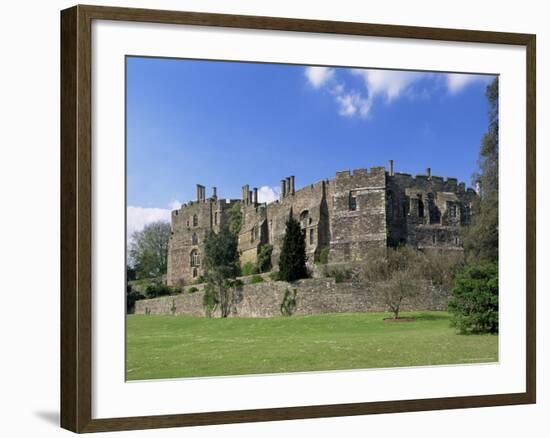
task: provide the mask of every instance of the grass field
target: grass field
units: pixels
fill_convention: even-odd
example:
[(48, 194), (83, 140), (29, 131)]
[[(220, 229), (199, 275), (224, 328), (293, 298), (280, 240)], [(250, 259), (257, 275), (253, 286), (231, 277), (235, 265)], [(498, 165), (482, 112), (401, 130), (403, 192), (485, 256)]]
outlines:
[(337, 314), (267, 318), (243, 318), (211, 319), (199, 317), (148, 315), (128, 315), (127, 320), (127, 379), (133, 380), (202, 376), (211, 376), (389, 367), (490, 362), (498, 361), (498, 335), (458, 335), (449, 325), (449, 315), (444, 312), (403, 313), (404, 317), (417, 317), (414, 322), (387, 322), (382, 320), (390, 314), (377, 313), (359, 314)]

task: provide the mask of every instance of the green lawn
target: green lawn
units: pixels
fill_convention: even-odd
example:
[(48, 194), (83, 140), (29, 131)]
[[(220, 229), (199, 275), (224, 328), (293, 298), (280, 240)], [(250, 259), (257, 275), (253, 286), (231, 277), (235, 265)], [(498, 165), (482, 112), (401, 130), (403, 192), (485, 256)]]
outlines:
[(268, 318), (240, 318), (212, 319), (196, 317), (148, 315), (128, 315), (127, 320), (127, 379), (132, 380), (202, 376), (239, 375), (248, 374), (426, 365), (493, 362), (498, 360), (498, 335), (458, 335), (449, 325), (449, 315), (444, 312), (410, 312), (402, 315), (417, 317), (415, 322), (388, 323), (382, 319), (390, 314), (379, 313), (357, 314), (337, 314)]

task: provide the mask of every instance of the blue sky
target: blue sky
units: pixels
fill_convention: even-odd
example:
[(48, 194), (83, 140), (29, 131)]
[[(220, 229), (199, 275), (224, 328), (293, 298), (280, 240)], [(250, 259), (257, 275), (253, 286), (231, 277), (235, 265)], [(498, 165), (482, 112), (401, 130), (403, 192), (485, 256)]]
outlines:
[(318, 67), (268, 64), (129, 57), (127, 61), (127, 193), (129, 233), (150, 221), (168, 218), (170, 209), (195, 197), (195, 183), (206, 185), (208, 196), (212, 186), (216, 186), (220, 197), (239, 198), (243, 184), (260, 188), (260, 200), (270, 201), (276, 197), (280, 179), (289, 175), (296, 175), (296, 188), (333, 176), (339, 170), (384, 165), (393, 158), (395, 171), (417, 174), (431, 166), (433, 175), (453, 176), (469, 185), (471, 174), (475, 170), (480, 141), (487, 126), (487, 106), (484, 91), (492, 76)]

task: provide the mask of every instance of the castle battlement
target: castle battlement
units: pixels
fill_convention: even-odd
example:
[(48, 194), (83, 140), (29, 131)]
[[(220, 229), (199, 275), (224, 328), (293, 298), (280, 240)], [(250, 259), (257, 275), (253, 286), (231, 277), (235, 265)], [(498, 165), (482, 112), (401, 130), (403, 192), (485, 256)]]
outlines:
[(292, 216), (300, 222), (304, 233), (308, 263), (312, 264), (319, 259), (321, 251), (328, 249), (330, 263), (360, 262), (366, 259), (372, 249), (405, 243), (421, 248), (461, 250), (460, 228), (469, 225), (478, 193), (453, 177), (432, 176), (430, 167), (423, 176), (394, 171), (391, 159), (387, 170), (384, 166), (337, 171), (333, 178), (321, 180), (296, 189), (294, 176), (288, 176), (280, 180), (280, 198), (270, 203), (258, 203), (258, 188), (243, 184), (240, 199), (217, 198), (217, 188), (212, 187), (212, 195), (207, 198), (205, 186), (197, 184), (197, 197), (172, 212), (168, 262), (168, 284), (190, 283), (203, 272), (201, 261), (204, 249), (203, 244), (207, 231), (217, 232), (228, 223), (231, 209), (238, 204), (242, 215), (242, 226), (237, 240), (241, 264), (254, 263), (263, 245), (272, 244), (272, 266), (277, 267), (281, 244), (288, 218)]

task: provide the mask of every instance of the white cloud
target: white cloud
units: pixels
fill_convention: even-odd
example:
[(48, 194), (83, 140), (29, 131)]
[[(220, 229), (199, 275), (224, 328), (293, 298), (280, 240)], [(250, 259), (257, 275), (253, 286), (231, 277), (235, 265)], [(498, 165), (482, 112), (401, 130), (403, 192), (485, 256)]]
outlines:
[(326, 67), (306, 67), (305, 71), (305, 75), (311, 85), (315, 88), (319, 88), (322, 86), (334, 77), (334, 69)]
[(176, 210), (180, 209), (182, 204), (181, 203), (179, 200), (173, 200), (169, 205), (170, 209), (172, 210)]
[(448, 91), (452, 94), (457, 94), (469, 85), (476, 82), (488, 83), (492, 77), (490, 76), (470, 74), (465, 74), (451, 73), (446, 75), (446, 83)]
[(279, 199), (280, 193), (280, 189), (276, 187), (263, 186), (259, 188), (258, 193), (258, 202), (263, 203), (270, 203), (275, 201)]
[[(461, 74), (457, 73), (441, 74), (426, 72), (362, 69), (348, 69), (346, 73), (359, 77), (362, 81), (364, 87), (354, 87), (340, 77), (336, 80), (336, 70), (326, 67), (306, 67), (305, 74), (312, 87), (319, 89), (324, 87), (335, 99), (338, 109), (338, 114), (345, 117), (358, 117), (367, 118), (375, 103), (380, 99), (384, 99), (388, 104), (404, 96), (410, 99), (427, 99), (431, 97), (434, 90), (446, 89), (452, 95), (459, 93), (470, 84), (477, 82), (489, 83), (493, 76), (473, 74)], [(430, 82), (418, 83), (428, 78)]]
[(365, 119), (368, 115), (372, 104), (372, 100), (368, 98), (364, 98), (360, 93), (356, 92), (352, 92), (350, 93), (342, 93), (335, 96), (336, 101), (339, 106), (339, 114), (343, 116), (351, 117), (357, 115)]
[(171, 214), (171, 209), (151, 208), (128, 206), (127, 209), (127, 237), (129, 240), (134, 232), (143, 230), (145, 226), (151, 223), (159, 221), (166, 222), (170, 222)]
[(353, 69), (352, 73), (362, 78), (369, 94), (369, 98), (372, 99), (376, 96), (380, 95), (385, 97), (386, 101), (390, 102), (397, 98), (415, 82), (425, 77), (425, 73), (404, 71), (382, 70), (375, 70)]

